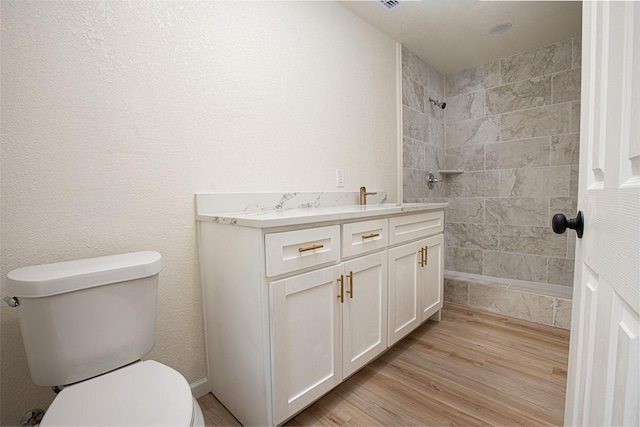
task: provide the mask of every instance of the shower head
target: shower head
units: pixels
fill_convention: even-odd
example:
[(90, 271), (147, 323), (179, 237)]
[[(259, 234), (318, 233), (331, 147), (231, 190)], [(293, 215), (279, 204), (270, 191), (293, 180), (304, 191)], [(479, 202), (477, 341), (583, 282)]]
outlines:
[(441, 108), (441, 109), (445, 109), (446, 107), (446, 102), (441, 102), (430, 97), (429, 100), (432, 104)]

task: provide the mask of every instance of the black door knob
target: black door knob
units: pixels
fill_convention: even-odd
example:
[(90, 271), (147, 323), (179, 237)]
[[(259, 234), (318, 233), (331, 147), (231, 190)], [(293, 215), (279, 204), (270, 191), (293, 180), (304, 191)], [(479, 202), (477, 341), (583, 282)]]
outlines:
[(578, 238), (581, 238), (583, 234), (584, 223), (584, 219), (581, 211), (578, 211), (576, 218), (567, 220), (564, 214), (559, 213), (555, 215), (552, 220), (552, 227), (554, 232), (558, 234), (563, 234), (567, 228), (575, 230)]

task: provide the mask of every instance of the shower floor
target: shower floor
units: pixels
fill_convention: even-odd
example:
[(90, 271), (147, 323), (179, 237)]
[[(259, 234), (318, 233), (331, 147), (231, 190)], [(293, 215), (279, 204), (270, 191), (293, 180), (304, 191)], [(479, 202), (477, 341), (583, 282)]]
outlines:
[(471, 307), (534, 322), (566, 329), (570, 329), (573, 287), (492, 277), (452, 271), (445, 271), (444, 290), (444, 301)]

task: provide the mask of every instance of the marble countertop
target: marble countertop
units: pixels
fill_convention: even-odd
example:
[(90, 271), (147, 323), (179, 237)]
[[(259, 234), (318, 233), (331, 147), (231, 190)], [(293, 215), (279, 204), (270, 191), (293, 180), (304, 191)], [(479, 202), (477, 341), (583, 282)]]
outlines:
[(365, 205), (344, 205), (320, 207), (310, 207), (286, 209), (272, 209), (255, 212), (245, 212), (213, 214), (197, 214), (196, 219), (200, 221), (217, 222), (215, 223), (262, 228), (310, 224), (330, 221), (360, 219), (406, 213), (415, 213), (441, 209), (447, 207), (449, 203), (380, 203)]

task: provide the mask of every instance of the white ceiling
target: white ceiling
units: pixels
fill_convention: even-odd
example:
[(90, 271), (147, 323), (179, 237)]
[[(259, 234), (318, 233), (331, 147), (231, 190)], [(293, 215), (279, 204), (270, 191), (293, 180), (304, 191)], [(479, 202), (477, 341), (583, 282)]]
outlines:
[[(581, 35), (581, 1), (522, 1), (438, 0), (404, 1), (400, 6), (389, 11), (380, 6), (377, 1), (340, 1), (342, 5), (402, 44), (445, 75), (508, 56)], [(490, 28), (505, 22), (511, 22), (513, 27), (505, 33), (494, 35), (489, 33)]]

